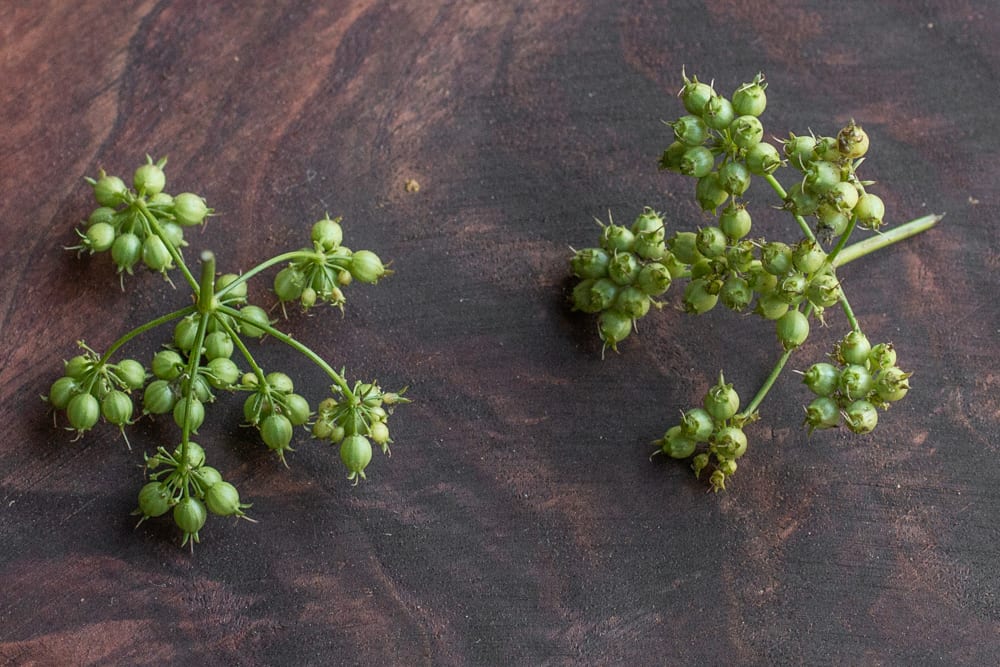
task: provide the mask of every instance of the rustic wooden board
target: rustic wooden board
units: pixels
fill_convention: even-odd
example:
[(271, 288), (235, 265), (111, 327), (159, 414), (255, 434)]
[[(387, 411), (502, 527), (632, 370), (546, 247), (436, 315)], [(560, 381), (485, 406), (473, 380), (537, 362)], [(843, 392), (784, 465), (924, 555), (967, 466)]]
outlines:
[[(899, 664), (994, 664), (1000, 651), (996, 436), (1000, 430), (997, 205), (1000, 201), (995, 104), (1000, 68), (1000, 10), (991, 2), (475, 2), (15, 2), (0, 5), (0, 228), (3, 232), (0, 410), (11, 431), (0, 443), (0, 661), (9, 664)], [(947, 211), (940, 228), (843, 270), (858, 315), (873, 338), (894, 341), (915, 388), (869, 438), (826, 432), (807, 439), (800, 427), (804, 390), (789, 376), (775, 388), (729, 493), (715, 497), (681, 465), (647, 460), (650, 442), (702, 393), (720, 367), (749, 396), (778, 353), (767, 325), (719, 311), (691, 319), (669, 308), (642, 321), (641, 334), (602, 362), (593, 322), (565, 308), (567, 247), (595, 243), (594, 216), (630, 217), (652, 204), (678, 229), (703, 224), (688, 182), (654, 168), (668, 138), (660, 121), (681, 114), (675, 93), (682, 65), (728, 90), (762, 69), (770, 80), (767, 132), (833, 132), (854, 116), (874, 140), (865, 174), (876, 179), (893, 221)], [(220, 214), (191, 244), (215, 249), (222, 269), (234, 270), (299, 244), (323, 212), (344, 216), (349, 243), (393, 259), (397, 275), (373, 288), (351, 287), (346, 318), (332, 311), (288, 321), (290, 332), (357, 376), (411, 387), (415, 402), (393, 417), (394, 457), (374, 461), (368, 483), (351, 488), (333, 450), (302, 439), (286, 471), (240, 423), (240, 403), (221, 400), (200, 436), (213, 464), (239, 485), (260, 524), (211, 520), (192, 558), (166, 521), (133, 526), (142, 452), (177, 438), (172, 426), (143, 421), (134, 428), (133, 452), (106, 426), (73, 443), (40, 400), (81, 337), (100, 349), (132, 326), (184, 302), (187, 295), (142, 272), (121, 292), (107, 256), (79, 259), (62, 250), (92, 206), (82, 177), (102, 167), (127, 175), (145, 154), (168, 155), (171, 188), (203, 193)], [(324, 395), (323, 376), (272, 340), (260, 352), (314, 398)], [(844, 327), (835, 313), (799, 354), (804, 361), (821, 358)], [(784, 223), (766, 192), (751, 190), (764, 234)], [(155, 335), (136, 342), (132, 353), (146, 360), (162, 341)], [(270, 304), (265, 279), (253, 295)]]

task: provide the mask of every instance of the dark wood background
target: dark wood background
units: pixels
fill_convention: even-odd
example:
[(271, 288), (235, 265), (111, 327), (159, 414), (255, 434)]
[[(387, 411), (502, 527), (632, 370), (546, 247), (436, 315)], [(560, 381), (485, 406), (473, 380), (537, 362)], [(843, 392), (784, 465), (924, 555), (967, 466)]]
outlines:
[[(0, 5), (0, 228), (3, 234), (0, 396), (6, 432), (0, 443), (0, 660), (10, 664), (997, 664), (1000, 648), (998, 287), (998, 120), (1000, 8), (993, 2), (867, 1), (378, 2), (81, 2), (7, 0)], [(770, 81), (766, 131), (833, 133), (852, 116), (870, 132), (873, 146), (865, 168), (896, 223), (933, 211), (948, 213), (939, 228), (841, 271), (858, 315), (873, 340), (893, 340), (915, 387), (868, 438), (828, 431), (807, 439), (800, 425), (806, 392), (790, 373), (769, 396), (729, 493), (712, 496), (682, 464), (648, 459), (649, 443), (700, 397), (721, 367), (748, 398), (779, 354), (768, 324), (722, 311), (691, 319), (670, 308), (643, 319), (640, 334), (602, 362), (593, 319), (567, 312), (567, 247), (596, 244), (595, 215), (630, 220), (645, 204), (661, 209), (674, 229), (702, 225), (688, 180), (657, 172), (656, 159), (670, 139), (660, 121), (683, 113), (675, 95), (683, 66), (727, 91), (762, 69)], [(239, 485), (259, 525), (211, 519), (192, 558), (168, 520), (133, 526), (142, 452), (177, 440), (173, 425), (144, 420), (132, 430), (133, 452), (105, 425), (73, 443), (40, 400), (81, 337), (101, 349), (130, 327), (186, 302), (186, 293), (143, 271), (121, 291), (107, 255), (79, 259), (63, 249), (93, 205), (83, 178), (101, 167), (128, 177), (146, 153), (169, 156), (168, 191), (197, 190), (219, 213), (203, 232), (189, 234), (193, 249), (214, 248), (223, 270), (236, 270), (301, 243), (324, 211), (344, 216), (347, 244), (391, 258), (398, 274), (375, 287), (351, 286), (345, 318), (326, 310), (287, 321), (288, 330), (354, 376), (411, 385), (414, 402), (393, 417), (394, 456), (373, 461), (368, 482), (352, 489), (333, 449), (302, 437), (286, 471), (240, 423), (240, 401), (220, 399), (200, 433), (211, 463)], [(325, 394), (323, 375), (272, 340), (259, 355), (292, 375), (314, 402)], [(798, 369), (822, 357), (845, 328), (842, 314), (831, 312), (829, 330), (817, 330), (791, 364)], [(759, 184), (751, 193), (761, 234), (792, 234)], [(128, 352), (147, 361), (163, 338), (151, 334)], [(269, 280), (257, 280), (252, 295), (270, 306)]]

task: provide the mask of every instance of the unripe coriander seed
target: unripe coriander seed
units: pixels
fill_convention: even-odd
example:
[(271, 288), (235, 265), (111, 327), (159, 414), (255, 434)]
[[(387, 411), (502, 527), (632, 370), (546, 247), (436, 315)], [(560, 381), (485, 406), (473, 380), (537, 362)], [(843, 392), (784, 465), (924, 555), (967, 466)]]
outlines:
[(164, 189), (166, 180), (165, 174), (160, 166), (150, 163), (138, 167), (134, 173), (133, 181), (133, 185), (136, 191), (149, 197), (157, 195)]

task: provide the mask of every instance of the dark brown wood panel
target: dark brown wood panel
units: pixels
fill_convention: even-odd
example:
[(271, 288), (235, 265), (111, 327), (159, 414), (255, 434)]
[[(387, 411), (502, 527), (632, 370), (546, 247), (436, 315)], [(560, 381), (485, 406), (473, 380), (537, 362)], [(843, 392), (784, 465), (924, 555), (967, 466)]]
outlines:
[[(996, 207), (1000, 201), (995, 99), (1000, 81), (1000, 9), (992, 2), (653, 1), (591, 2), (14, 2), (0, 4), (0, 278), (0, 412), (11, 431), (0, 443), (0, 663), (46, 664), (994, 664), (1000, 651), (1000, 571), (997, 542), (1000, 322)], [(628, 220), (648, 204), (662, 210), (672, 229), (705, 225), (688, 181), (655, 169), (669, 136), (660, 121), (682, 114), (676, 93), (682, 66), (730, 90), (762, 69), (770, 82), (766, 131), (832, 133), (853, 117), (873, 138), (864, 174), (876, 180), (893, 222), (946, 211), (939, 228), (843, 269), (841, 275), (869, 335), (896, 343), (902, 365), (914, 371), (913, 389), (869, 437), (802, 431), (803, 387), (788, 373), (769, 396), (729, 493), (714, 496), (681, 465), (647, 458), (651, 442), (703, 393), (720, 368), (749, 397), (780, 352), (766, 323), (718, 311), (694, 319), (677, 312), (678, 294), (603, 362), (593, 321), (566, 308), (568, 248), (596, 243), (595, 216)], [(199, 435), (212, 463), (239, 486), (259, 524), (210, 520), (192, 557), (166, 520), (133, 527), (142, 453), (178, 438), (171, 424), (140, 421), (128, 452), (116, 430), (102, 425), (76, 443), (39, 401), (81, 338), (102, 349), (128, 328), (185, 303), (187, 294), (142, 271), (121, 291), (107, 255), (79, 259), (64, 250), (93, 203), (82, 177), (102, 167), (127, 176), (145, 155), (169, 155), (168, 189), (201, 192), (220, 215), (189, 237), (193, 250), (213, 248), (224, 271), (241, 269), (306, 240), (310, 224), (324, 214), (343, 215), (347, 244), (391, 258), (396, 275), (374, 287), (350, 286), (346, 311), (291, 317), (287, 329), (355, 377), (411, 386), (414, 402), (393, 416), (393, 457), (376, 457), (365, 484), (350, 486), (334, 449), (299, 436), (287, 471), (241, 422), (240, 401), (220, 399)], [(272, 339), (259, 352), (315, 402), (326, 393), (323, 375)], [(795, 359), (819, 360), (844, 330), (843, 315), (831, 312), (829, 329), (816, 331)], [(759, 184), (749, 193), (762, 234), (788, 229)], [(129, 352), (147, 361), (169, 332), (136, 340)], [(270, 306), (269, 280), (256, 280), (251, 295)]]

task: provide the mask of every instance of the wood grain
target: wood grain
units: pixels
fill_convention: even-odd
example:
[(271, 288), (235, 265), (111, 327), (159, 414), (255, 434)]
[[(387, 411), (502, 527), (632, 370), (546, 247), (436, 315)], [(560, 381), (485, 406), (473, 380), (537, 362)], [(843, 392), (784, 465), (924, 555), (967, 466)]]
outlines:
[[(0, 662), (12, 664), (809, 664), (994, 664), (1000, 651), (1000, 568), (996, 559), (1000, 356), (997, 134), (992, 127), (1000, 61), (1000, 11), (991, 3), (744, 1), (503, 2), (15, 2), (0, 5), (0, 224), (3, 234), (0, 411), (12, 431), (0, 444)], [(705, 225), (686, 181), (656, 170), (682, 65), (728, 90), (762, 69), (770, 80), (767, 133), (832, 132), (853, 116), (868, 129), (874, 146), (865, 168), (897, 223), (935, 210), (948, 215), (937, 229), (847, 268), (840, 274), (870, 337), (894, 342), (915, 387), (868, 438), (800, 430), (803, 390), (788, 376), (769, 396), (730, 492), (715, 497), (681, 465), (647, 460), (651, 442), (702, 394), (719, 367), (749, 396), (778, 354), (767, 325), (720, 312), (690, 319), (670, 308), (643, 319), (640, 334), (602, 362), (592, 319), (567, 312), (566, 249), (595, 243), (594, 216), (628, 219), (647, 204), (663, 210), (673, 229)], [(177, 438), (170, 425), (140, 421), (129, 453), (114, 429), (100, 427), (75, 443), (39, 401), (81, 337), (98, 348), (188, 297), (142, 272), (122, 290), (106, 255), (79, 259), (63, 250), (92, 205), (82, 178), (100, 167), (126, 175), (146, 155), (169, 155), (169, 189), (199, 191), (220, 214), (190, 242), (217, 251), (221, 270), (235, 270), (302, 243), (312, 220), (343, 214), (348, 245), (392, 258), (396, 275), (375, 287), (351, 286), (345, 318), (331, 311), (286, 322), (292, 334), (356, 376), (411, 387), (415, 401), (393, 417), (394, 456), (375, 460), (366, 484), (351, 488), (333, 450), (301, 438), (286, 471), (240, 423), (239, 402), (220, 401), (200, 435), (213, 464), (240, 487), (260, 525), (211, 520), (192, 558), (166, 521), (132, 525), (142, 452)], [(315, 401), (325, 393), (323, 376), (272, 340), (260, 352)], [(835, 313), (798, 355), (802, 365), (822, 357), (844, 327)], [(750, 190), (761, 234), (780, 233), (767, 192)], [(138, 340), (130, 353), (147, 360), (162, 341), (156, 335)], [(257, 280), (251, 295), (270, 305), (266, 280)]]

